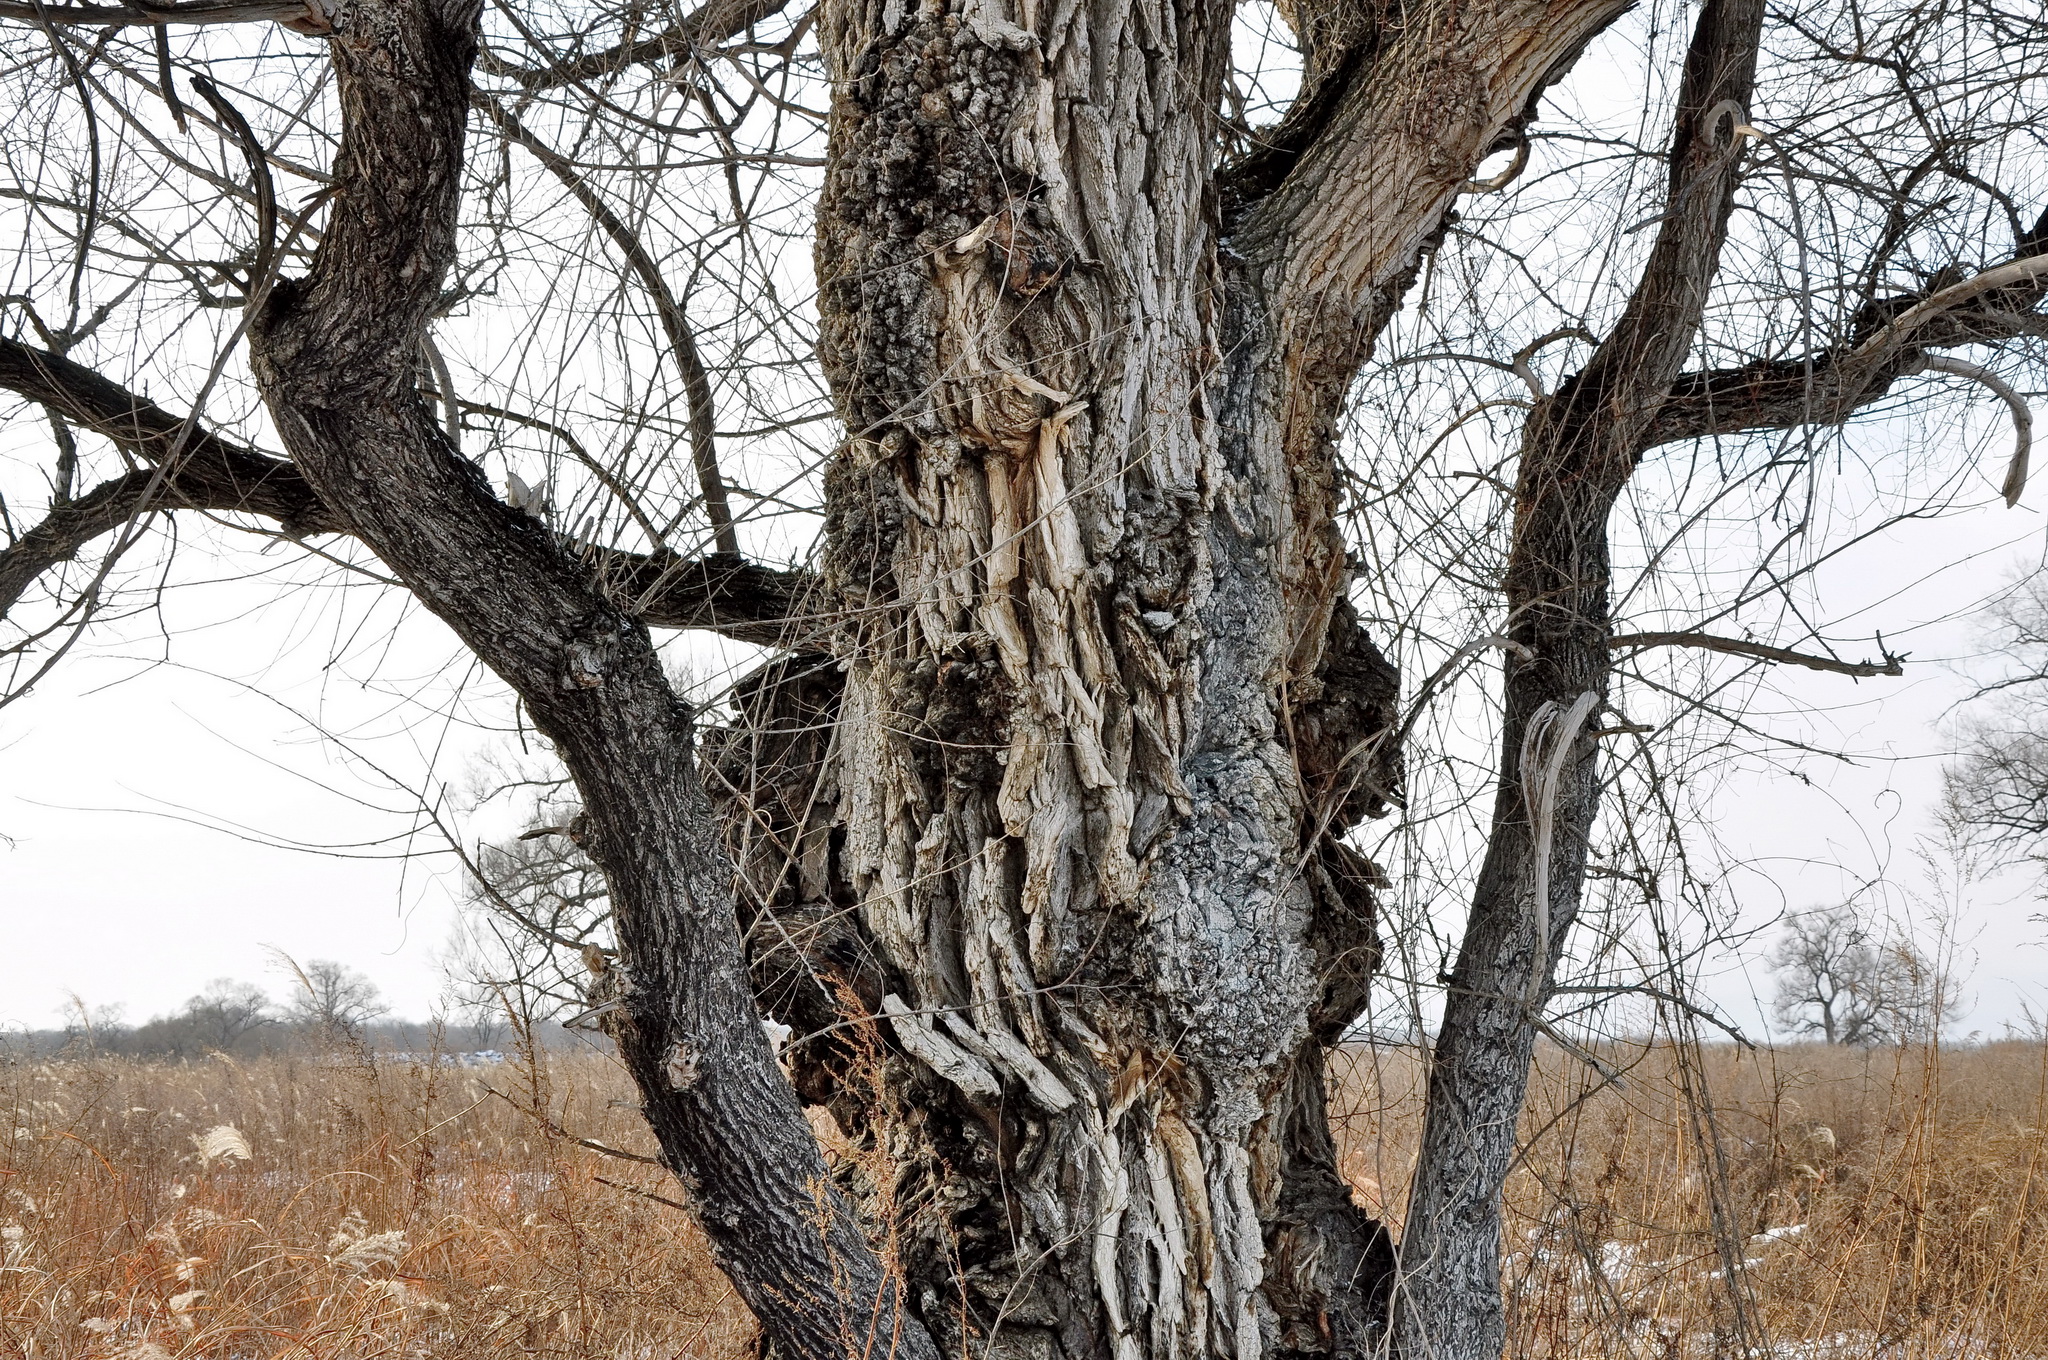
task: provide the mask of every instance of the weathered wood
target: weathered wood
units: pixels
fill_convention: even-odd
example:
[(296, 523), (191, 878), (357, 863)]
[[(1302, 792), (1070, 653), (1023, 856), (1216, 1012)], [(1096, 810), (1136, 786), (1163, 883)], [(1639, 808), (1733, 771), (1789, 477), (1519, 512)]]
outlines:
[(1253, 173), (1219, 168), (1212, 121), (1227, 60), (1228, 6), (975, 0), (917, 8), (885, 2), (827, 6), (822, 33), (836, 97), (819, 240), (823, 357), (850, 435), (828, 473), (826, 584), (838, 593), (846, 680), (829, 766), (841, 901), (854, 904), (907, 1060), (892, 1073), (910, 1201), (932, 1206), (904, 1237), (906, 1262), (944, 1347), (1029, 1357), (1368, 1354), (1381, 1344), (1389, 1244), (1344, 1193), (1323, 1121), (1320, 1047), (1358, 1016), (1372, 957), (1370, 868), (1334, 842), (1395, 785), (1392, 676), (1341, 605), (1347, 572), (1336, 524), (1335, 431), (1345, 392), (1473, 168), (1620, 3), (1513, 0), (1410, 6), (1397, 22), (1320, 27), (1316, 108)]

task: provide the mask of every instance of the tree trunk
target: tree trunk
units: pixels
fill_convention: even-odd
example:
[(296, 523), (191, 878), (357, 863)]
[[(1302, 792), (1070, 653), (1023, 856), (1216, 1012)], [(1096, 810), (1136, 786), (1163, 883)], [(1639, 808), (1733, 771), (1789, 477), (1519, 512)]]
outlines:
[(760, 1026), (734, 921), (733, 881), (695, 769), (692, 714), (670, 690), (645, 625), (608, 600), (540, 522), (496, 499), (477, 468), (458, 454), (414, 384), (419, 343), (452, 257), (479, 7), (474, 0), (358, 0), (330, 44), (345, 129), (334, 161), (334, 206), (308, 276), (279, 283), (251, 322), (251, 362), (292, 458), (323, 502), (512, 687), (569, 768), (586, 802), (586, 846), (607, 877), (621, 946), (612, 1029), (667, 1162), (684, 1181), (716, 1257), (777, 1347), (793, 1355), (890, 1354), (937, 1360), (928, 1334), (898, 1307), (899, 1290), (840, 1192)]
[[(1229, 11), (1147, 3), (898, 5), (827, 6), (822, 36), (837, 98), (818, 246), (825, 359), (850, 435), (829, 471), (827, 580), (842, 619), (836, 658), (779, 664), (749, 688), (749, 720), (721, 756), (754, 894), (757, 985), (794, 1027), (797, 1085), (895, 1157), (896, 1252), (918, 1309), (945, 1351), (1039, 1358), (1367, 1354), (1382, 1347), (1390, 1241), (1349, 1199), (1326, 1119), (1323, 1052), (1358, 1017), (1373, 962), (1371, 867), (1338, 840), (1395, 787), (1394, 676), (1351, 614), (1336, 502), (1334, 430), (1345, 392), (1466, 177), (1618, 4), (1447, 4), (1380, 31), (1366, 18), (1311, 65), (1311, 94), (1272, 153), (1217, 177), (1214, 157)], [(800, 1036), (838, 1031), (844, 996), (887, 1020), (895, 1050), (874, 1097), (855, 1091), (847, 1047)]]
[(1651, 426), (1682, 371), (1714, 277), (1736, 185), (1763, 14), (1762, 0), (1707, 0), (1696, 26), (1681, 87), (1664, 223), (1631, 301), (1586, 368), (1532, 410), (1522, 441), (1506, 587), (1513, 649), (1507, 663), (1499, 782), (1491, 830), (1430, 1067), (1424, 1129), (1406, 1222), (1397, 1307), (1397, 1345), (1403, 1355), (1492, 1360), (1501, 1352), (1506, 1328), (1500, 1283), (1501, 1194), (1512, 1162), (1540, 1016), (1579, 907), (1600, 796), (1596, 736), (1611, 677), (1607, 518), (1651, 439)]
[(1390, 723), (1394, 678), (1347, 617), (1338, 623), (1350, 690), (1315, 692), (1343, 575), (1327, 456), (1293, 463), (1256, 378), (1276, 367), (1266, 322), (1243, 274), (1221, 259), (1209, 177), (1226, 17), (1195, 11), (1041, 14), (835, 13), (825, 40), (841, 89), (820, 248), (828, 364), (853, 435), (831, 471), (828, 574), (850, 619), (834, 775), (846, 830), (840, 870), (881, 963), (879, 1002), (904, 1053), (885, 1094), (903, 1122), (901, 1202), (932, 1204), (905, 1232), (905, 1267), (944, 1349), (1026, 1357), (1237, 1355), (1370, 1348), (1390, 1259), (1383, 1232), (1354, 1208), (1336, 1171), (1324, 1108), (1320, 1048), (1350, 1020), (1355, 987), (1325, 1016), (1324, 956), (1359, 974), (1371, 963), (1370, 899), (1362, 890), (1318, 904), (1302, 868), (1307, 797), (1283, 730), (1282, 694), (1295, 690), (1308, 724), (1329, 719), (1330, 784), (1361, 787), (1353, 816), (1376, 806), (1387, 763), (1341, 759)]

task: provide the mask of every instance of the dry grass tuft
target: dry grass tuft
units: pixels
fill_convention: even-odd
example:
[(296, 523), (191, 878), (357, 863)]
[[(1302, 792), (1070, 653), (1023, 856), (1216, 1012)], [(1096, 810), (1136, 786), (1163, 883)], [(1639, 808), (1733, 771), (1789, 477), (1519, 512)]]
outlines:
[(52, 1360), (180, 1360), (197, 1356), (372, 1360), (383, 1356), (738, 1357), (749, 1350), (753, 1326), (711, 1262), (701, 1237), (677, 1213), (596, 1179), (661, 1188), (659, 1173), (578, 1147), (483, 1089), (483, 1082), (546, 1109), (557, 1126), (613, 1146), (644, 1150), (649, 1140), (634, 1110), (611, 1104), (629, 1093), (613, 1064), (594, 1055), (475, 1070), (360, 1060), (151, 1063), (117, 1059), (0, 1066), (0, 1247), (0, 1355)]
[[(611, 1061), (592, 1053), (477, 1071), (365, 1060), (149, 1063), (115, 1059), (0, 1067), (0, 1356), (56, 1360), (180, 1360), (203, 1356), (299, 1360), (524, 1356), (741, 1360), (754, 1329), (683, 1216), (624, 1187), (673, 1192), (655, 1169), (606, 1158), (562, 1135), (648, 1151), (626, 1080)], [(1619, 1089), (1555, 1050), (1544, 1054), (1525, 1128), (1535, 1141), (1509, 1183), (1513, 1357), (1778, 1355), (1824, 1359), (2048, 1356), (2048, 1208), (2038, 1183), (2048, 1145), (2048, 1046), (2012, 1043), (1960, 1051), (1710, 1050), (1691, 1059), (1670, 1046), (1602, 1053), (1627, 1071)], [(1410, 1050), (1357, 1047), (1340, 1055), (1337, 1100), (1345, 1169), (1359, 1199), (1398, 1224), (1420, 1111), (1419, 1064)], [(529, 1118), (514, 1101), (546, 1110), (548, 1123)]]

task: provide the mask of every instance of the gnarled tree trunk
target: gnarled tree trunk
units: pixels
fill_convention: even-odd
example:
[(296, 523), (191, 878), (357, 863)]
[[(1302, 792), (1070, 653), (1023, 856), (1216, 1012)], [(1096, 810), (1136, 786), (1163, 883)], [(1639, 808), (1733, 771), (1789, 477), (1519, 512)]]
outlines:
[[(1358, 1017), (1373, 961), (1371, 867), (1338, 841), (1394, 787), (1394, 675), (1354, 620), (1336, 519), (1334, 430), (1345, 391), (1472, 167), (1525, 117), (1537, 89), (1620, 5), (1494, 3), (1413, 7), (1398, 24), (1364, 9), (1311, 40), (1310, 90), (1268, 152), (1220, 167), (1216, 124), (1230, 11), (1201, 5), (964, 2), (911, 9), (896, 3), (828, 6), (823, 37), (837, 95), (818, 250), (826, 361), (849, 433), (828, 477), (826, 590), (842, 621), (829, 661), (784, 666), (754, 691), (755, 733), (724, 766), (743, 798), (757, 898), (759, 971), (783, 1019), (812, 1034), (838, 1019), (810, 972), (836, 970), (887, 1024), (901, 1055), (885, 1074), (904, 1270), (920, 1313), (946, 1351), (1050, 1358), (1369, 1353), (1382, 1343), (1392, 1247), (1338, 1177), (1324, 1105), (1323, 1051)], [(799, 1087), (869, 1120), (826, 1071), (830, 1046), (796, 1040)], [(834, 712), (830, 743), (789, 739)]]
[[(1534, 404), (1523, 436), (1505, 589), (1512, 646), (1493, 825), (1431, 1070), (1427, 1121), (1398, 1271), (1386, 1232), (1350, 1202), (1325, 1119), (1324, 1052), (1360, 1015), (1375, 959), (1373, 869), (1341, 839), (1397, 788), (1397, 680), (1347, 603), (1334, 439), (1346, 391), (1483, 157), (1521, 144), (1539, 93), (1630, 0), (1298, 0), (1278, 4), (1305, 53), (1304, 88), (1282, 123), (1233, 160), (1222, 123), (1232, 0), (821, 0), (816, 19), (835, 103), (817, 235), (823, 358), (845, 426), (826, 484), (827, 553), (817, 574), (745, 562), (716, 461), (710, 373), (657, 258), (566, 157), (473, 87), (477, 0), (138, 5), (0, 2), (0, 19), (63, 29), (281, 20), (327, 41), (342, 124), (304, 277), (291, 277), (263, 141), (218, 103), (248, 157), (259, 230), (249, 273), (251, 363), (289, 460), (203, 429), (65, 357), (83, 332), (0, 339), (0, 385), (120, 447), (124, 474), (79, 493), (66, 443), (46, 518), (0, 548), (0, 613), (85, 545), (165, 508), (262, 515), (293, 535), (352, 534), (514, 690), (585, 800), (575, 834), (605, 876), (620, 947), (592, 1011), (617, 1039), (666, 1162), (775, 1356), (1085, 1360), (1498, 1354), (1500, 1197), (1551, 974), (1577, 913), (1600, 791), (1595, 755), (1614, 648), (1680, 643), (1859, 674), (1895, 673), (1702, 634), (1611, 635), (1606, 520), (1642, 455), (1662, 442), (1841, 421), (1930, 366), (2020, 398), (1988, 371), (1929, 351), (2040, 333), (2048, 216), (2018, 238), (2016, 259), (1900, 298), (1875, 295), (1907, 231), (1902, 207), (1840, 344), (1686, 374), (1739, 178), (1762, 0), (1705, 0), (1686, 66), (1656, 242), (1630, 303), (1585, 370)], [(455, 259), (466, 139), (480, 110), (570, 191), (653, 296), (683, 387), (701, 502), (718, 551), (696, 560), (584, 542), (496, 495), (444, 426), (457, 394), (419, 390), (420, 355)], [(701, 628), (791, 649), (740, 687), (741, 722), (706, 743), (661, 669), (650, 627)], [(557, 63), (492, 68), (537, 95), (738, 35), (778, 0), (714, 0), (665, 29)], [(822, 1154), (803, 1105), (827, 1105), (895, 1180), (880, 1187)], [(96, 197), (84, 209), (72, 298), (91, 252)], [(762, 1013), (797, 1031), (779, 1065)]]

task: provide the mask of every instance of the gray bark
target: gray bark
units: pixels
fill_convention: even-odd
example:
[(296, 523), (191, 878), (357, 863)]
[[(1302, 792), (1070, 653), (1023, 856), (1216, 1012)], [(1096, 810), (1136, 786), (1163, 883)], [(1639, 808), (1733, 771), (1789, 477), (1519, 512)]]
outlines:
[[(1321, 1050), (1358, 1015), (1372, 958), (1370, 868), (1336, 840), (1393, 787), (1392, 676), (1350, 616), (1335, 499), (1334, 428), (1345, 390), (1473, 167), (1527, 112), (1534, 94), (1620, 4), (1420, 6), (1397, 28), (1362, 15), (1270, 157), (1218, 170), (1211, 122), (1220, 94), (1228, 13), (1196, 5), (979, 3), (909, 9), (891, 4), (828, 6), (823, 36), (837, 95), (819, 254), (825, 361), (851, 435), (829, 472), (827, 584), (847, 622), (831, 645), (845, 672), (831, 745), (784, 814), (787, 841), (816, 848), (794, 875), (767, 853), (756, 876), (821, 968), (837, 958), (898, 1046), (884, 1094), (903, 1203), (931, 1206), (904, 1229), (905, 1269), (944, 1348), (1028, 1357), (1367, 1354), (1382, 1345), (1389, 1244), (1337, 1177), (1324, 1108)], [(769, 982), (794, 995), (802, 969), (768, 965)]]

